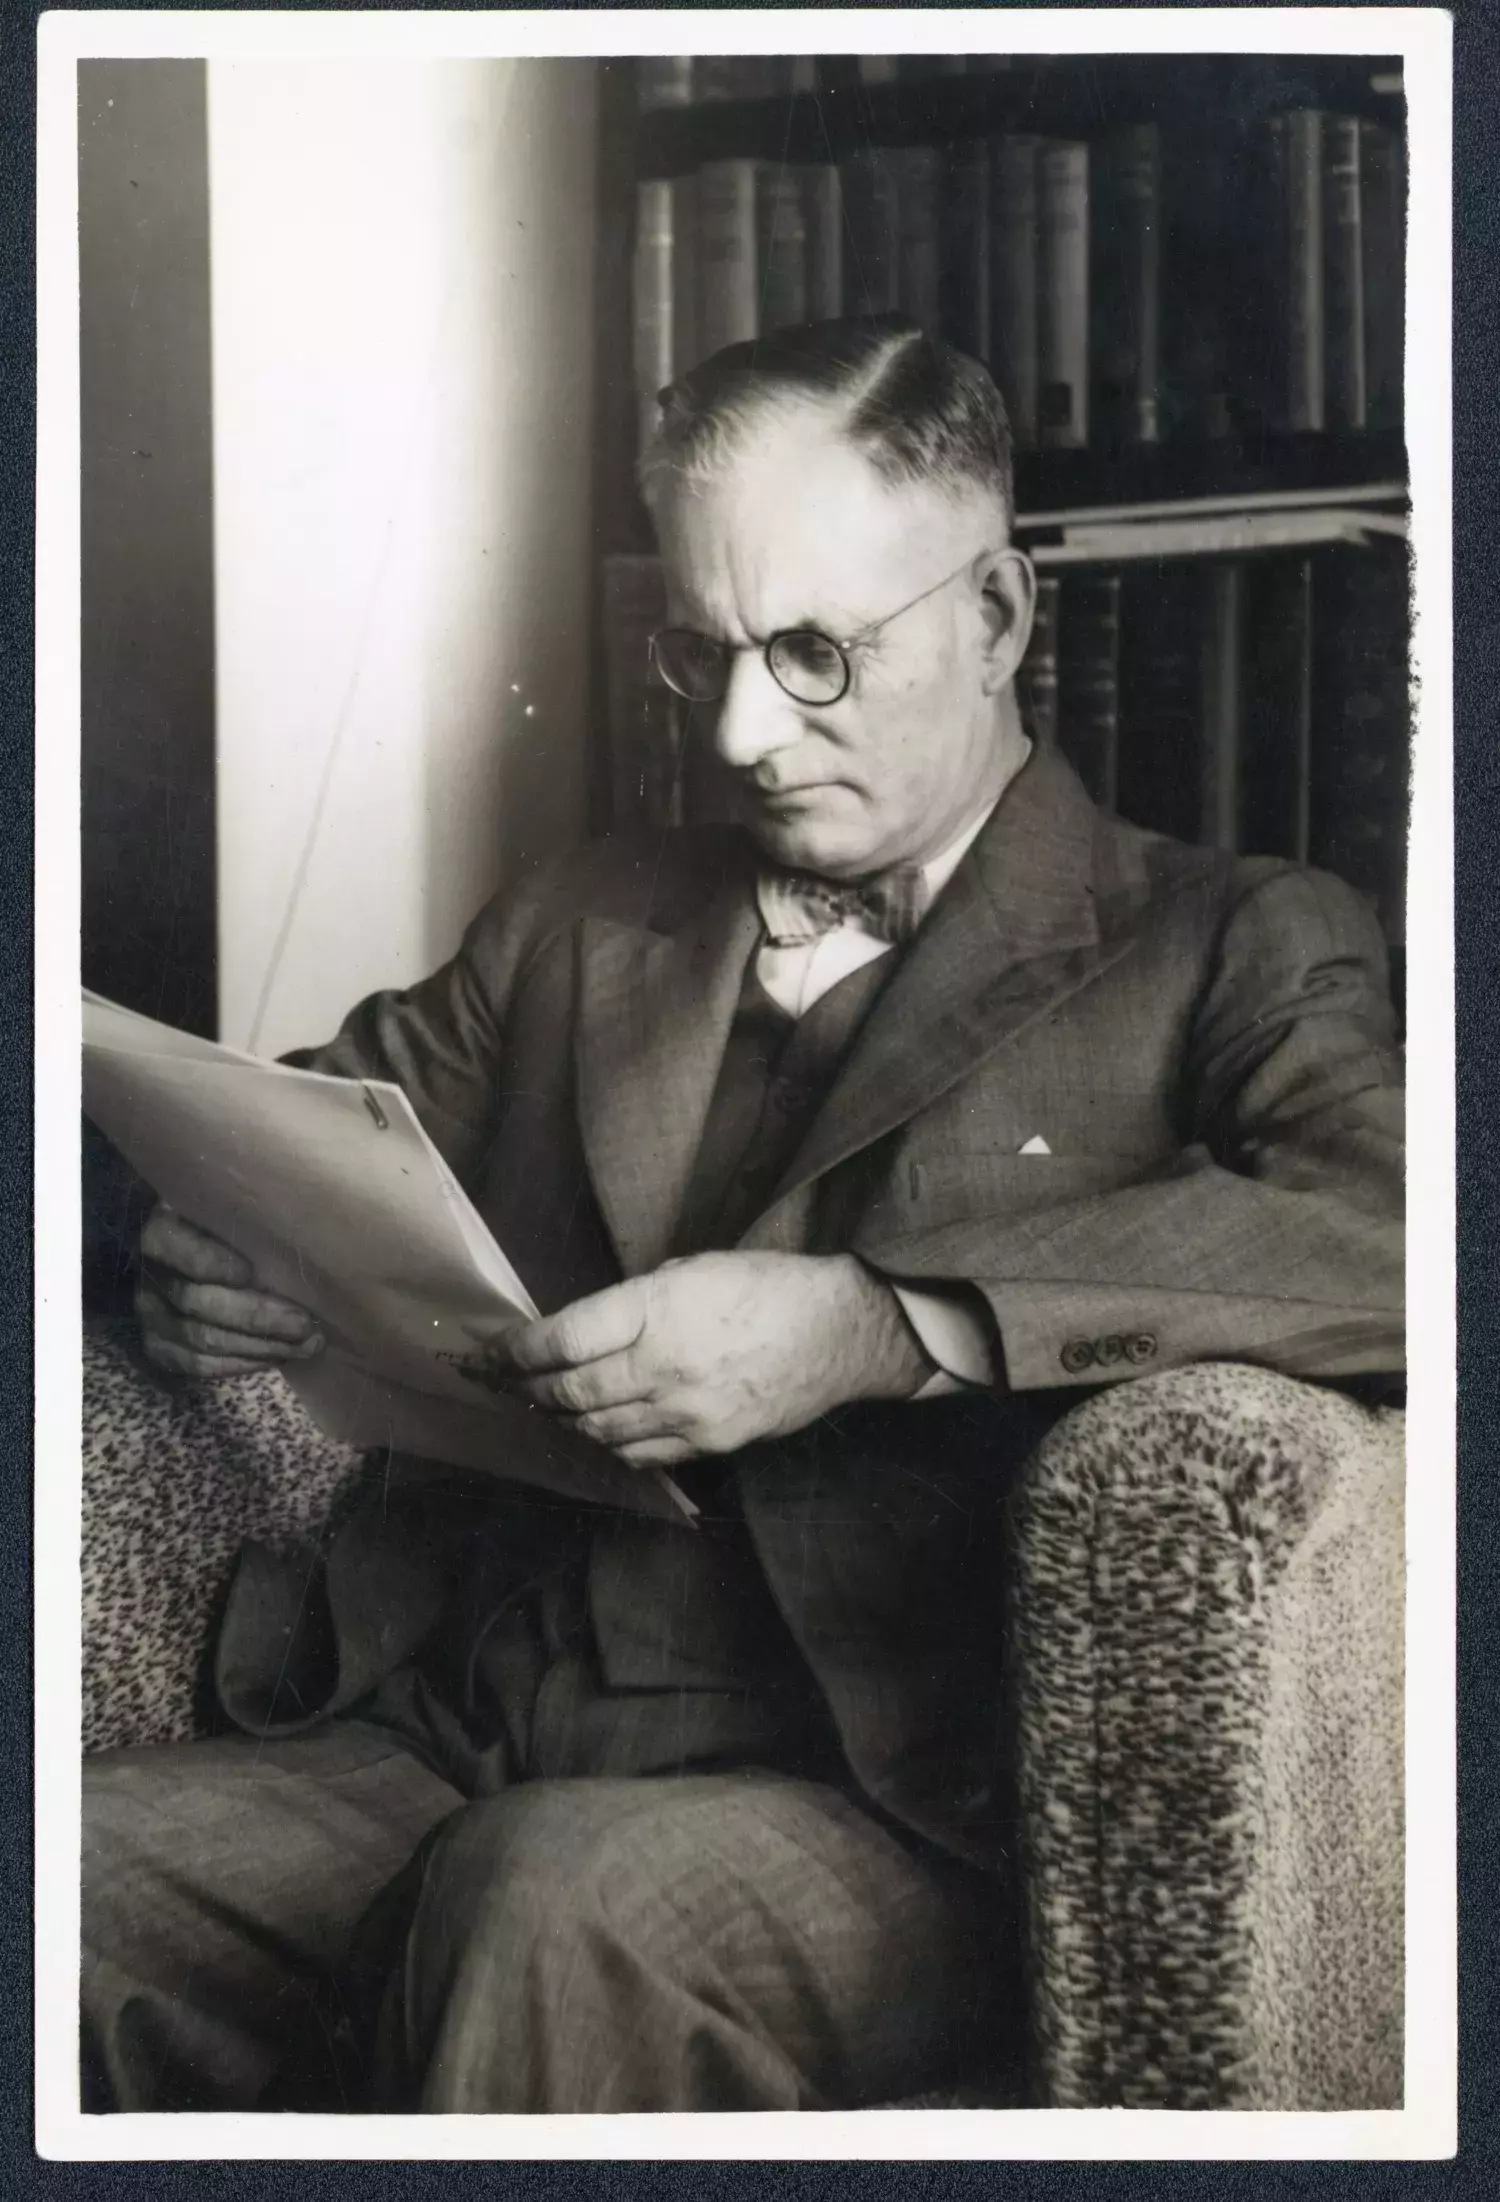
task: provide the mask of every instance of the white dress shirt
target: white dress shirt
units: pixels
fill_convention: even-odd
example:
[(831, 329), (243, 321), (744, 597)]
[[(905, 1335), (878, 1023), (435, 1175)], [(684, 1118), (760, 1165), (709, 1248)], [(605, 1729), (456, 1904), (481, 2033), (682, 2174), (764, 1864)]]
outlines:
[[(891, 1286), (917, 1338), (938, 1370), (915, 1395), (918, 1400), (945, 1395), (969, 1386), (992, 1386), (997, 1378), (992, 1325), (974, 1295)], [(772, 999), (795, 1020), (805, 1015), (836, 983), (891, 951), (891, 943), (872, 934), (854, 917), (808, 940), (779, 945), (768, 939), (759, 948), (755, 974)], [(931, 905), (944, 889), (997, 806), (992, 805), (922, 869)]]

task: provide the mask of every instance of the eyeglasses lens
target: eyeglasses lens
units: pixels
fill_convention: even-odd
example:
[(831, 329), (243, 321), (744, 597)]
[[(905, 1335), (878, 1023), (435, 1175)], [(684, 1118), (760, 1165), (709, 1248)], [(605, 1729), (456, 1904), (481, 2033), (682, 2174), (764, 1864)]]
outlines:
[[(822, 706), (837, 701), (847, 688), (850, 673), (841, 649), (825, 635), (809, 630), (787, 632), (774, 637), (766, 651), (768, 667), (783, 690), (797, 701)], [(693, 702), (710, 703), (721, 700), (727, 691), (734, 652), (729, 646), (684, 627), (658, 631), (651, 644), (660, 676), (676, 693)]]
[(841, 650), (827, 637), (814, 631), (794, 631), (775, 636), (768, 651), (768, 667), (782, 688), (795, 699), (810, 704), (828, 704), (840, 698), (848, 683), (848, 668)]
[(653, 637), (653, 648), (658, 668), (664, 680), (679, 694), (692, 701), (711, 702), (721, 698), (727, 689), (731, 653), (720, 643), (686, 629), (667, 629)]

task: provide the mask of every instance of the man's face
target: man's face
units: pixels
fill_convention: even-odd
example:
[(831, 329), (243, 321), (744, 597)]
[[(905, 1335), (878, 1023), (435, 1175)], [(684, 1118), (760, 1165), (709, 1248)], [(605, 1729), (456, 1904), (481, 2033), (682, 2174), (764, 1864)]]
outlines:
[[(1012, 764), (995, 706), (1025, 639), (1027, 592), (1022, 578), (1020, 612), (983, 596), (970, 569), (850, 650), (851, 685), (837, 704), (800, 704), (777, 685), (759, 648), (777, 631), (812, 627), (839, 641), (852, 637), (1001, 541), (1002, 526), (978, 504), (965, 508), (925, 487), (890, 487), (810, 409), (766, 426), (747, 453), (710, 482), (663, 490), (656, 512), (673, 622), (738, 647), (723, 704), (693, 707), (695, 737), (710, 741), (736, 783), (742, 815), (758, 843), (775, 861), (837, 878), (857, 878), (902, 861), (926, 862), (950, 843), (999, 791)], [(1020, 633), (996, 652), (996, 635), (1019, 618)]]

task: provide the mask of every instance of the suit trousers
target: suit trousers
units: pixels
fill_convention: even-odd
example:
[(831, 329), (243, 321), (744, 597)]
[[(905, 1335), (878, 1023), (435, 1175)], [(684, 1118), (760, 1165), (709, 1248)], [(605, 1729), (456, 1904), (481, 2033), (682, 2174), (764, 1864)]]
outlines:
[(962, 2077), (982, 2042), (989, 2059), (1013, 1992), (995, 1925), (995, 1883), (894, 1829), (835, 1784), (759, 1769), (519, 1782), (481, 1800), (467, 1799), (407, 1737), (370, 1721), (346, 1718), (292, 1739), (233, 1738), (105, 1753), (84, 1762), (83, 2093), (84, 2109), (576, 2112), (858, 2107)]

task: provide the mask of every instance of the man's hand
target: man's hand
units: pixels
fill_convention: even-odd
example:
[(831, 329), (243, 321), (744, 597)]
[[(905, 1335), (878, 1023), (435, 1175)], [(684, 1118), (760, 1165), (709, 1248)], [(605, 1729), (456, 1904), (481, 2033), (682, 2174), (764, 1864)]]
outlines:
[(258, 1289), (251, 1265), (242, 1254), (163, 1205), (156, 1206), (143, 1228), (140, 1243), (144, 1271), (134, 1299), (145, 1353), (155, 1365), (171, 1373), (201, 1380), (252, 1374), (289, 1359), (307, 1359), (321, 1349), (323, 1342), (312, 1317), (298, 1305)]
[(729, 1251), (690, 1257), (576, 1302), (552, 1316), (511, 1328), (490, 1349), (497, 1377), (634, 1465), (670, 1465), (698, 1455), (730, 1452), (756, 1439), (800, 1430), (837, 1405), (859, 1398), (905, 1398), (917, 1390), (932, 1370), (891, 1291), (851, 1256), (818, 1257)]

